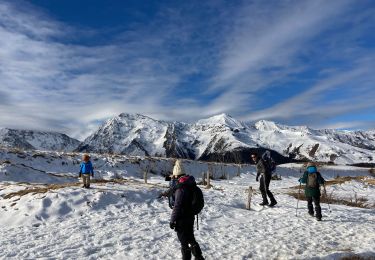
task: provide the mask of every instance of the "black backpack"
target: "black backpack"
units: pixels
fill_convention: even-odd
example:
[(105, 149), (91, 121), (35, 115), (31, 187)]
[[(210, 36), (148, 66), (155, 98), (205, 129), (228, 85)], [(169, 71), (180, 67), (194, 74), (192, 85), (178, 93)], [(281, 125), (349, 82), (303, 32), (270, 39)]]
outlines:
[(272, 157), (271, 156), (270, 152), (268, 151), (267, 151), (263, 153), (262, 158), (263, 161), (267, 171), (270, 173), (274, 172), (276, 169), (276, 164)]
[(193, 215), (196, 215), (200, 213), (204, 206), (204, 197), (201, 189), (196, 185), (195, 184), (192, 188), (192, 207), (191, 207)]

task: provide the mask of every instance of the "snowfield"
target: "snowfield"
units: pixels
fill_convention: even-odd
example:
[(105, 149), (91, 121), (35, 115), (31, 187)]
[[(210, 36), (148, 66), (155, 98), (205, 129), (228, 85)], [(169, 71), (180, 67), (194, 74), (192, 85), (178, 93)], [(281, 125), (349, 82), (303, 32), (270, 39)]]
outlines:
[[(3, 151), (0, 155), (0, 192), (0, 258), (7, 259), (180, 259), (180, 247), (175, 232), (169, 228), (170, 210), (166, 199), (157, 199), (158, 194), (168, 186), (161, 174), (169, 171), (173, 163), (167, 159), (118, 156), (93, 155), (93, 161), (96, 171), (98, 182), (93, 184), (91, 189), (84, 189), (78, 184), (77, 173), (79, 154), (54, 153), (32, 152), (15, 153)], [(199, 217), (199, 230), (194, 231), (206, 259), (337, 259), (354, 254), (375, 259), (375, 187), (367, 169), (343, 166), (321, 168), (322, 175), (329, 181), (338, 176), (363, 177), (327, 186), (327, 193), (339, 198), (366, 198), (365, 208), (322, 203), (323, 222), (318, 222), (307, 214), (306, 201), (300, 201), (296, 217), (297, 199), (287, 194), (297, 189), (300, 172), (300, 165), (293, 164), (277, 167), (282, 180), (272, 181), (270, 188), (274, 193), (278, 203), (275, 208), (262, 207), (257, 205), (261, 200), (253, 166), (248, 165), (241, 168), (238, 175), (238, 166), (214, 164), (212, 172), (216, 180), (211, 181), (212, 188), (206, 189), (201, 185), (207, 203)], [(208, 171), (207, 163), (184, 161), (187, 170), (200, 182), (202, 171)], [(255, 189), (250, 210), (246, 210), (247, 190), (250, 185)], [(147, 165), (152, 165), (147, 185), (142, 178)], [(31, 182), (28, 175), (37, 176), (37, 181)]]

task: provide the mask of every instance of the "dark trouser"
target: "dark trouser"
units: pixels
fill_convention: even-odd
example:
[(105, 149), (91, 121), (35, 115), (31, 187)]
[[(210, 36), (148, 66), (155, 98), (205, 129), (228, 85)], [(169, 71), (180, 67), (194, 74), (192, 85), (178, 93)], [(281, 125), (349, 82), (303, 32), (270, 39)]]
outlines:
[(313, 197), (307, 197), (308, 207), (308, 211), (310, 215), (312, 215), (314, 214), (314, 210), (313, 203), (313, 201), (315, 205), (316, 217), (316, 218), (320, 219), (322, 218), (320, 202), (320, 196), (315, 196)]
[(267, 194), (270, 199), (271, 203), (276, 201), (273, 195), (269, 189), (270, 182), (271, 180), (271, 176), (266, 176), (266, 177), (262, 175), (260, 179), (260, 186), (259, 188), (261, 192), (263, 200), (263, 203), (268, 203)]
[(191, 217), (177, 221), (176, 230), (178, 238), (181, 244), (182, 259), (185, 260), (191, 259), (191, 256), (192, 252), (195, 257), (195, 259), (204, 259), (202, 255), (202, 252), (200, 248), (198, 243), (196, 241), (194, 235), (194, 216)]

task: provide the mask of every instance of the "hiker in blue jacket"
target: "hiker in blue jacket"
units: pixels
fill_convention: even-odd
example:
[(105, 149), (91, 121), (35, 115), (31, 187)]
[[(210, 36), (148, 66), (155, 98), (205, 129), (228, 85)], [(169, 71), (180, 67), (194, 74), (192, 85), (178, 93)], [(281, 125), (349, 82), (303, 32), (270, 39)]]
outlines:
[(84, 154), (82, 158), (82, 163), (80, 164), (80, 168), (79, 177), (82, 177), (83, 181), (83, 187), (85, 188), (89, 188), (90, 186), (90, 174), (92, 178), (94, 175), (93, 167), (91, 162), (90, 160), (90, 156), (86, 154)]
[(320, 185), (323, 185), (325, 181), (324, 179), (318, 171), (316, 166), (315, 164), (311, 162), (307, 164), (306, 172), (305, 170), (303, 177), (299, 179), (300, 184), (301, 183), (307, 184), (305, 186), (305, 194), (308, 204), (308, 213), (312, 216), (314, 216), (314, 210), (313, 203), (314, 201), (316, 214), (315, 216), (318, 221), (321, 221), (322, 217), (321, 211), (320, 200), (321, 193), (320, 192)]

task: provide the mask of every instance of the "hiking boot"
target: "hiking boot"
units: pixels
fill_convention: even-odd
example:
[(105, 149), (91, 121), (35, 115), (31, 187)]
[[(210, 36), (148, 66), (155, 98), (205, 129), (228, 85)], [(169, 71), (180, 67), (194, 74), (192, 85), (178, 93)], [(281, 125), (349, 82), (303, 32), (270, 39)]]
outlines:
[(203, 255), (202, 257), (202, 252), (200, 248), (199, 244), (194, 244), (196, 245), (191, 246), (191, 249), (192, 253), (194, 256), (196, 260), (204, 260)]
[(188, 249), (181, 249), (182, 257), (183, 260), (190, 260), (192, 257), (192, 253), (190, 249), (191, 248), (186, 248)]
[(263, 202), (258, 205), (262, 206), (268, 205), (268, 202)]
[(321, 217), (317, 217), (317, 221), (322, 221), (322, 218)]
[(272, 207), (276, 205), (277, 203), (276, 199), (275, 201), (272, 201), (269, 206), (270, 207)]
[(86, 188), (86, 185), (82, 185), (82, 188)]
[(314, 212), (308, 212), (309, 215), (313, 217), (314, 217)]

